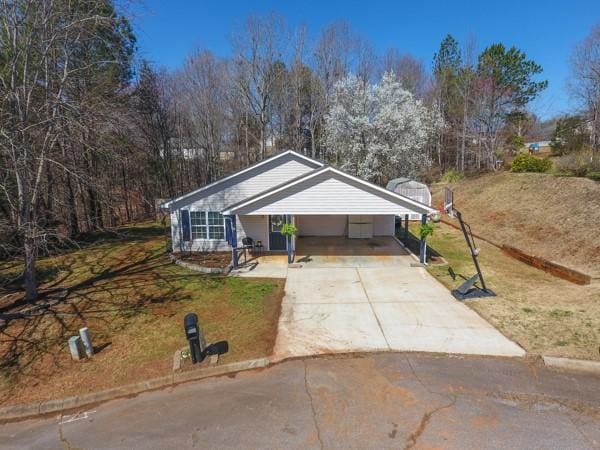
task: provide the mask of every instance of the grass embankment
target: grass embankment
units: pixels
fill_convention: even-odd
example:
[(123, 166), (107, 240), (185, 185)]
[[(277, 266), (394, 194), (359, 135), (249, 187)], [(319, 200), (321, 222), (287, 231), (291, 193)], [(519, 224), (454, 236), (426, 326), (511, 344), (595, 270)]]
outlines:
[[(105, 235), (102, 240), (83, 249), (39, 261), (40, 273), (43, 277), (42, 290), (61, 288), (68, 292), (63, 300), (53, 300), (53, 294), (41, 298), (40, 303), (47, 302), (51, 305), (40, 315), (0, 322), (0, 405), (30, 402), (84, 393), (171, 373), (173, 351), (186, 345), (183, 333), (183, 316), (189, 312), (197, 313), (208, 342), (228, 340), (230, 350), (221, 360), (227, 362), (269, 355), (274, 344), (284, 280), (255, 280), (207, 276), (187, 270), (171, 263), (165, 254), (166, 242), (161, 227), (148, 224), (119, 230), (119, 235)], [(95, 346), (101, 349), (92, 359), (82, 362), (71, 361), (66, 340), (84, 326), (89, 326)], [(0, 292), (0, 312), (17, 312), (24, 307), (14, 308), (15, 293)], [(9, 278), (20, 269), (20, 263), (0, 264), (0, 278)]]
[[(554, 277), (505, 255), (497, 248), (485, 242), (476, 239), (480, 251), (479, 260), (487, 286), (496, 292), (497, 296), (464, 302), (511, 339), (517, 342), (529, 352), (544, 355), (596, 360), (600, 360), (600, 285), (596, 282), (583, 287)], [(450, 289), (458, 287), (467, 278), (476, 273), (461, 231), (444, 224), (435, 225), (435, 233), (428, 238), (428, 244), (448, 261), (448, 265), (428, 266), (428, 271)], [(449, 267), (458, 275), (454, 281), (450, 274)], [(413, 225), (412, 233), (417, 234), (418, 225)]]
[[(461, 211), (466, 222), (470, 224), (474, 232), (499, 244), (507, 244), (520, 249), (527, 253), (545, 258), (600, 279), (600, 189), (600, 183), (584, 178), (558, 176), (551, 174), (503, 172), (465, 179), (449, 185), (453, 190), (456, 209)], [(432, 186), (433, 205), (442, 205), (444, 183)]]

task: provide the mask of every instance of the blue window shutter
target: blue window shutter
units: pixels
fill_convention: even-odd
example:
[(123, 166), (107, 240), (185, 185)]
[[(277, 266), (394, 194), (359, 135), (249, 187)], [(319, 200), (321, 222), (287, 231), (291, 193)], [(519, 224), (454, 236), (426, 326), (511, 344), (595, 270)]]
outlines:
[(181, 220), (182, 236), (182, 241), (187, 242), (191, 241), (190, 219), (190, 215), (189, 210), (185, 209), (181, 209)]
[(225, 232), (226, 240), (231, 246), (232, 240), (232, 224), (231, 217), (227, 216), (225, 216)]

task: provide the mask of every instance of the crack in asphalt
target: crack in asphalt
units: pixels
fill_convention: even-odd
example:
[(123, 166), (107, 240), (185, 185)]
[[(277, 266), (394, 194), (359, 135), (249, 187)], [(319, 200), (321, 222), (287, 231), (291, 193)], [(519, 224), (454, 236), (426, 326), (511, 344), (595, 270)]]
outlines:
[(306, 360), (303, 360), (304, 370), (304, 383), (305, 391), (309, 399), (312, 412), (313, 420), (317, 434), (317, 438), (321, 449), (325, 448), (324, 447), (323, 442), (321, 436), (321, 431), (318, 423), (316, 410), (314, 404), (314, 400), (312, 395), (308, 386), (308, 382), (307, 375), (308, 370)]
[(455, 404), (457, 399), (453, 395), (453, 400), (449, 403), (438, 407), (433, 410), (428, 412), (424, 414), (417, 428), (414, 432), (410, 434), (405, 447), (404, 446), (404, 450), (408, 450), (412, 448), (416, 445), (419, 438), (422, 435), (430, 421), (433, 416), (440, 411), (451, 407)]
[(531, 410), (534, 405), (544, 403), (566, 408), (580, 414), (596, 419), (600, 419), (600, 409), (580, 401), (575, 401), (563, 398), (550, 396), (545, 394), (529, 393), (502, 392), (490, 390), (470, 390), (468, 394), (454, 393), (451, 396), (443, 392), (439, 392), (431, 389), (425, 384), (417, 374), (411, 362), (410, 356), (405, 358), (413, 376), (426, 391), (432, 394), (453, 398), (460, 397), (468, 398), (472, 395), (478, 394), (492, 399), (513, 401), (517, 403), (521, 406)]
[(600, 408), (589, 405), (580, 401), (572, 401), (567, 399), (549, 396), (549, 395), (533, 393), (518, 393), (484, 392), (483, 394), (489, 398), (500, 400), (512, 401), (531, 411), (535, 405), (552, 405), (561, 408), (565, 408), (577, 413), (583, 415), (596, 419), (600, 419)]
[(67, 438), (64, 435), (61, 422), (62, 422), (63, 417), (62, 412), (59, 419), (58, 428), (58, 430), (59, 438), (63, 446), (66, 450), (74, 450)]
[(431, 394), (442, 395), (446, 395), (430, 390), (429, 388), (420, 378), (416, 373), (416, 372), (411, 362), (410, 357), (406, 356), (405, 359), (407, 362), (413, 376), (426, 391)]

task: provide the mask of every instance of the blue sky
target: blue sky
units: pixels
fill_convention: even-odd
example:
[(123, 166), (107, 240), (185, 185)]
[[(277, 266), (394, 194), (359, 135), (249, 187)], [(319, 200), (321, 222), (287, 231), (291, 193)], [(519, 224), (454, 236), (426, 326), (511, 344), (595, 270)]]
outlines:
[(188, 53), (197, 48), (208, 48), (219, 55), (226, 56), (230, 53), (229, 34), (248, 14), (276, 12), (284, 16), (290, 25), (307, 24), (311, 33), (316, 34), (321, 27), (333, 21), (343, 19), (372, 44), (379, 53), (392, 46), (413, 54), (430, 68), (432, 57), (443, 37), (449, 32), (462, 43), (474, 35), (479, 50), (494, 42), (517, 46), (544, 68), (543, 78), (549, 80), (549, 87), (531, 108), (542, 118), (569, 111), (573, 106), (569, 101), (565, 85), (569, 74), (568, 57), (574, 45), (588, 34), (593, 25), (600, 22), (600, 0), (546, 1), (457, 1), (453, 2), (433, 1), (325, 1), (299, 1), (189, 0), (146, 0), (135, 8), (134, 22), (141, 56), (159, 65), (171, 69), (178, 67), (185, 59)]

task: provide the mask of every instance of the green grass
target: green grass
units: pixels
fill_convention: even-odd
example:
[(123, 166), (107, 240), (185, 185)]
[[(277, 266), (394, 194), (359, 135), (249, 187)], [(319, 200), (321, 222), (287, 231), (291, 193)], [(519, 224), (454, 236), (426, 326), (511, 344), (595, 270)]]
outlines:
[[(125, 228), (97, 237), (87, 236), (85, 248), (38, 261), (43, 282), (41, 292), (49, 288), (68, 289), (68, 298), (50, 307), (43, 316), (31, 319), (14, 320), (0, 330), (0, 354), (2, 358), (0, 369), (0, 399), (12, 404), (76, 394), (86, 390), (96, 390), (170, 373), (173, 353), (187, 344), (183, 332), (183, 318), (187, 312), (196, 312), (208, 342), (228, 340), (230, 352), (222, 358), (224, 362), (269, 355), (273, 348), (283, 288), (283, 280), (268, 280), (216, 277), (193, 272), (171, 263), (164, 252), (166, 243), (161, 226), (147, 225)], [(89, 326), (95, 345), (109, 345), (91, 360), (81, 363), (71, 362), (66, 344), (68, 337), (75, 334), (81, 326)], [(19, 263), (12, 262), (0, 265), (0, 276), (13, 277), (19, 270)], [(22, 294), (14, 293), (15, 298)]]

